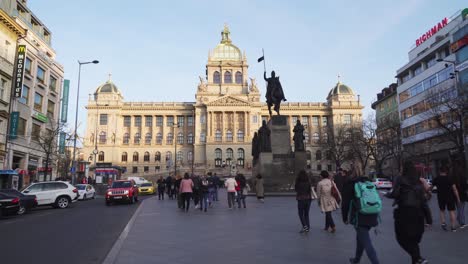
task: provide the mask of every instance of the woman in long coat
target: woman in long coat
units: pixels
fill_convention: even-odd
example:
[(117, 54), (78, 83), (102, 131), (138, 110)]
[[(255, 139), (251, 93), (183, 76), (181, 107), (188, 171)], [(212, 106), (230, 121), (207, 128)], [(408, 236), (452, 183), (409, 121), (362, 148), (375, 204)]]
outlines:
[(259, 200), (262, 202), (264, 202), (264, 192), (263, 179), (261, 175), (259, 174), (256, 176), (255, 187), (257, 198)]
[(338, 210), (339, 206), (336, 200), (332, 195), (332, 188), (335, 184), (329, 179), (329, 175), (327, 171), (323, 171), (320, 173), (322, 180), (318, 183), (317, 187), (317, 191), (318, 201), (321, 211), (325, 213), (326, 217), (325, 229), (323, 230), (333, 233), (336, 231), (334, 222), (332, 216), (332, 211)]

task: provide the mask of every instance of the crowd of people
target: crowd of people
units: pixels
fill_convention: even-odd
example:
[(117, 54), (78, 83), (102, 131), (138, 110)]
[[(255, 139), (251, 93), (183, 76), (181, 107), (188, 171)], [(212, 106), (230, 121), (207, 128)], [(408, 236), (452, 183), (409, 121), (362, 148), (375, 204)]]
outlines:
[[(229, 209), (238, 208), (246, 208), (246, 197), (251, 189), (243, 173), (228, 177), (224, 182), (215, 174), (209, 173), (205, 176), (190, 175), (186, 172), (183, 177), (177, 176), (174, 179), (171, 175), (166, 178), (160, 177), (157, 181), (158, 199), (163, 201), (166, 194), (171, 199), (177, 200), (178, 208), (188, 212), (192, 201), (196, 209), (206, 212), (214, 205), (214, 202), (219, 201), (218, 193), (220, 188), (225, 187), (227, 192), (227, 198)], [(254, 182), (258, 200), (264, 202), (263, 185), (263, 179), (259, 174)]]
[[(411, 257), (411, 263), (429, 263), (426, 259), (422, 257), (419, 245), (426, 229), (432, 226), (432, 214), (428, 202), (431, 198), (433, 188), (437, 188), (437, 199), (440, 212), (440, 221), (442, 230), (449, 231), (446, 222), (446, 209), (449, 213), (450, 230), (455, 233), (458, 227), (462, 229), (466, 227), (464, 208), (467, 200), (468, 187), (461, 164), (454, 164), (452, 171), (446, 166), (442, 166), (439, 171), (439, 177), (435, 178), (431, 187), (425, 178), (421, 177), (413, 163), (408, 161), (404, 163), (401, 175), (395, 178), (392, 190), (387, 193), (386, 197), (392, 199), (395, 207), (393, 214), (395, 238), (400, 247)], [(382, 209), (382, 201), (376, 187), (371, 180), (363, 175), (358, 166), (351, 165), (349, 172), (340, 168), (334, 176), (325, 171), (320, 172), (321, 179), (315, 187), (305, 171), (299, 172), (296, 179), (295, 186), (297, 205), (300, 222), (302, 227), (299, 233), (306, 233), (310, 232), (309, 212), (312, 201), (317, 200), (319, 207), (325, 215), (325, 231), (335, 233), (336, 229), (332, 213), (340, 208), (343, 222), (352, 225), (356, 232), (356, 246), (355, 255), (349, 259), (349, 263), (359, 263), (365, 251), (371, 263), (375, 264), (380, 263), (377, 253), (371, 241), (370, 230), (377, 227), (380, 221), (380, 213)]]

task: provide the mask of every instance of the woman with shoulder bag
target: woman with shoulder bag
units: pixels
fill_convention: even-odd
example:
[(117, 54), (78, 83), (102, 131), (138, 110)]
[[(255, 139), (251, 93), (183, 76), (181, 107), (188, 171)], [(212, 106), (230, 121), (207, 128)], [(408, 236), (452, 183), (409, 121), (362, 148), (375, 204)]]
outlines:
[(310, 228), (309, 216), (309, 212), (312, 199), (311, 194), (312, 194), (311, 190), (311, 186), (309, 178), (304, 170), (301, 170), (298, 174), (295, 183), (296, 198), (298, 207), (298, 212), (299, 216), (302, 226), (300, 233), (305, 233), (309, 232)]
[[(333, 196), (332, 191), (337, 193), (339, 201), (342, 198), (336, 188), (336, 185), (329, 178), (329, 173), (326, 171), (321, 171), (320, 175), (322, 179), (317, 186), (317, 193), (319, 205), (322, 211), (326, 216), (325, 226), (324, 230), (335, 234), (336, 230), (335, 225), (332, 216), (332, 211), (338, 210), (339, 206), (337, 199)], [(335, 188), (335, 191), (331, 190)]]

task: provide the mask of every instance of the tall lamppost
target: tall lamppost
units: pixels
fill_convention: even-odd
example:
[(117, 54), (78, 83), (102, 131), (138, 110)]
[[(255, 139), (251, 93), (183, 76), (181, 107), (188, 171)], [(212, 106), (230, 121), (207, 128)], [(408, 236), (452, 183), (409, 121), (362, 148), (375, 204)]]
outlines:
[(77, 132), (78, 114), (79, 104), (79, 98), (80, 84), (81, 66), (85, 64), (97, 64), (100, 62), (97, 60), (92, 60), (94, 61), (82, 62), (78, 61), (79, 67), (78, 81), (77, 90), (76, 106), (75, 121), (74, 137), (73, 154), (73, 165), (72, 180), (72, 184), (76, 184), (76, 174), (77, 170), (76, 157), (76, 152)]

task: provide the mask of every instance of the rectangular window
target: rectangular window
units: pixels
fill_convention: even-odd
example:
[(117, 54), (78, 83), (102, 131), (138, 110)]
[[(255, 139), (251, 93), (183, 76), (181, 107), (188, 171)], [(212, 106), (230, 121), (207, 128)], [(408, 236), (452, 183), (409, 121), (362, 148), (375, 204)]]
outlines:
[(32, 126), (32, 130), (31, 134), (32, 140), (38, 141), (40, 136), (41, 128), (41, 126), (36, 124), (33, 124)]
[(20, 118), (19, 117), (18, 124), (17, 133), (19, 136), (23, 136), (25, 135), (26, 127), (26, 123), (27, 123), (26, 119)]
[(332, 165), (330, 164), (328, 165), (327, 166), (327, 171), (332, 171)]
[(317, 171), (321, 171), (322, 169), (322, 168), (321, 164), (317, 164)]
[(437, 61), (435, 56), (431, 58), (427, 61), (427, 68), (429, 68), (436, 64), (437, 62)]
[(107, 125), (108, 123), (108, 115), (106, 114), (100, 114), (99, 120), (99, 124), (102, 125)]
[(252, 123), (258, 123), (258, 116), (257, 115), (253, 115), (252, 118)]
[(419, 65), (418, 67), (414, 69), (414, 76), (419, 75), (422, 71), (422, 65)]
[(204, 114), (203, 113), (200, 117), (200, 122), (201, 124), (205, 124), (206, 122), (206, 115)]
[(187, 122), (189, 127), (192, 127), (193, 125), (193, 116), (188, 116)]
[(34, 102), (34, 110), (41, 112), (42, 110), (42, 106), (43, 96), (38, 93), (35, 93)]
[(149, 166), (144, 166), (144, 172), (149, 172)]
[(21, 93), (21, 98), (18, 99), (19, 102), (27, 105), (29, 102), (29, 92), (30, 88), (25, 85), (23, 85), (22, 94)]
[(49, 89), (52, 91), (56, 91), (57, 81), (57, 79), (55, 77), (51, 76), (50, 75), (49, 85)]
[(163, 116), (156, 116), (156, 126), (161, 127), (163, 126)]
[(25, 64), (25, 72), (30, 75), (31, 75), (31, 66), (32, 62), (31, 59), (27, 58), (26, 57)]
[(309, 125), (308, 124), (308, 117), (307, 116), (303, 116), (301, 119), (301, 124), (305, 126)]
[(135, 127), (141, 127), (142, 123), (142, 117), (140, 116), (136, 116), (135, 115), (134, 120)]
[(352, 121), (352, 116), (350, 114), (347, 114), (343, 115), (343, 123), (347, 125), (350, 125)]
[(148, 127), (152, 127), (152, 125), (153, 121), (152, 116), (145, 116), (145, 126)]
[(174, 117), (172, 116), (167, 116), (167, 126), (169, 127), (173, 127), (174, 125)]
[(319, 117), (317, 116), (313, 116), (312, 119), (312, 125), (314, 126), (318, 126), (319, 124)]
[(131, 117), (129, 116), (124, 116), (124, 127), (130, 127), (131, 125)]
[(185, 117), (183, 116), (177, 116), (177, 123), (179, 127), (183, 127), (185, 122)]
[(134, 166), (133, 168), (132, 166), (132, 173), (138, 173), (138, 167)]
[(406, 75), (402, 77), (402, 81), (403, 83), (406, 82), (411, 79), (411, 77), (409, 73), (407, 74)]
[(4, 95), (7, 88), (6, 85), (7, 87), (7, 82), (6, 80), (2, 78), (0, 81), (0, 99), (2, 100), (4, 99)]
[(291, 125), (294, 126), (296, 125), (297, 121), (298, 119), (299, 121), (299, 117), (297, 116), (292, 116), (291, 121)]
[(51, 115), (53, 117), (55, 110), (55, 103), (53, 101), (49, 100), (48, 99), (47, 112), (47, 113)]
[(326, 116), (322, 116), (322, 126), (326, 127), (327, 125), (328, 127), (328, 117)]
[(37, 68), (37, 74), (36, 78), (39, 83), (44, 84), (45, 78), (45, 70), (39, 66)]

